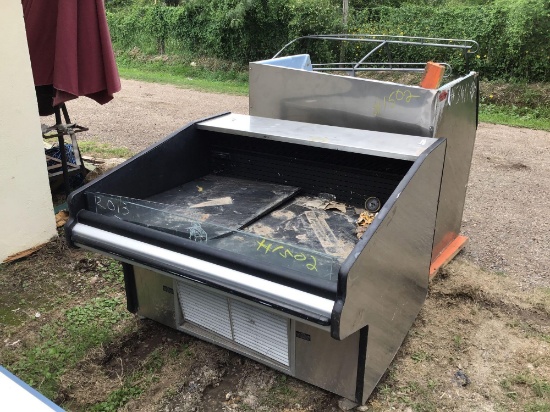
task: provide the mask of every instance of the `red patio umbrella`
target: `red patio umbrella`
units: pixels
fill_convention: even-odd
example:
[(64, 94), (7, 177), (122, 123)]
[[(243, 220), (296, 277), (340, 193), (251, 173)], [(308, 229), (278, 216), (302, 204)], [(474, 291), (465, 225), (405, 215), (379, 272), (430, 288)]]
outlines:
[(22, 0), (30, 56), (35, 86), (45, 86), (52, 85), (55, 90), (53, 105), (55, 106), (80, 96), (85, 96), (93, 99), (102, 105), (112, 100), (114, 93), (120, 90), (120, 81), (113, 53), (103, 0)]

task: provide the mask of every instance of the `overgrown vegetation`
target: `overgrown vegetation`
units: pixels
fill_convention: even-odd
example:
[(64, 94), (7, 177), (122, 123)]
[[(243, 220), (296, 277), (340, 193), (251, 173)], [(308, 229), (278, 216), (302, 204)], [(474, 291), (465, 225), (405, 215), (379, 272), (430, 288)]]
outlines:
[(550, 131), (550, 83), (536, 83), (493, 81), (480, 81), (480, 121)]
[[(550, 3), (544, 0), (500, 0), (481, 6), (449, 5), (441, 6), (404, 4), (400, 7), (390, 7), (368, 8), (354, 14), (349, 28), (353, 32), (446, 38), (451, 39), (473, 39), (479, 44), (479, 49), (474, 51), (469, 59), (469, 69), (479, 71), (483, 80), (502, 80), (547, 81), (550, 75), (550, 18)], [(450, 62), (453, 68), (460, 72), (467, 70), (461, 51), (447, 54), (441, 49), (407, 47), (391, 51), (395, 59), (405, 61), (426, 61), (430, 60)]]
[[(124, 53), (136, 50), (147, 55), (165, 54), (179, 56), (193, 55), (226, 60), (244, 65), (251, 61), (272, 57), (289, 40), (303, 35), (340, 32), (433, 37), (476, 40), (480, 46), (479, 50), (471, 50), (469, 68), (479, 71), (484, 79), (513, 79), (527, 81), (546, 81), (550, 74), (550, 3), (544, 0), (499, 0), (481, 5), (447, 3), (442, 5), (434, 4), (409, 4), (370, 6), (364, 2), (358, 2), (350, 11), (347, 27), (343, 25), (340, 2), (329, 0), (227, 0), (215, 2), (203, 0), (189, 0), (176, 7), (169, 7), (160, 2), (152, 6), (132, 6), (112, 8), (108, 15), (113, 42), (117, 50)], [(458, 73), (468, 70), (461, 52), (445, 54), (438, 48), (397, 47), (391, 50), (393, 59), (407, 61), (445, 60), (450, 62)], [(318, 41), (306, 41), (289, 48), (289, 52), (309, 52), (315, 60), (338, 61), (342, 58), (352, 59), (365, 52), (367, 47), (348, 47), (343, 56), (341, 48)], [(375, 59), (386, 59), (386, 53), (381, 51)]]

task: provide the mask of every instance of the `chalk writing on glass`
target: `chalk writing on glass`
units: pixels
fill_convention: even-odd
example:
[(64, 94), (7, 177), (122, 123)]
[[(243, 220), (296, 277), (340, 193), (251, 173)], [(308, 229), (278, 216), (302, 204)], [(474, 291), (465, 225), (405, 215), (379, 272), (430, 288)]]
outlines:
[(317, 261), (314, 255), (308, 254), (307, 255), (301, 252), (297, 253), (291, 249), (284, 246), (278, 245), (271, 243), (265, 239), (260, 240), (262, 241), (257, 241), (257, 251), (262, 251), (266, 254), (273, 254), (283, 259), (293, 259), (299, 262), (309, 262), (305, 264), (306, 268), (311, 271), (317, 271)]
[(119, 214), (124, 216), (130, 213), (130, 211), (128, 208), (127, 203), (121, 200), (103, 199), (101, 196), (95, 195), (94, 200), (96, 207), (96, 212), (98, 208), (99, 209), (108, 210), (115, 213), (115, 214)]

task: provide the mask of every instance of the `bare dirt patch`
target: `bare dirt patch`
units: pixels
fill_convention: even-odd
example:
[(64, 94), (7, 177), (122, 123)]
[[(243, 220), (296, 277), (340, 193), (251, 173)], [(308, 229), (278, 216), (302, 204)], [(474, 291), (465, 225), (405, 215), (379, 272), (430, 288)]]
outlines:
[(550, 133), (546, 132), (495, 125), (481, 124), (478, 129), (464, 213), (462, 230), (470, 239), (470, 243), (465, 253), (466, 257), (486, 269), (508, 274), (524, 289), (535, 287), (550, 287), (550, 276), (547, 271), (550, 266), (550, 254), (546, 248), (550, 243), (550, 222), (547, 211), (550, 210), (550, 172)]
[(548, 385), (550, 377), (550, 364), (547, 359), (550, 348), (548, 337), (550, 332), (550, 295), (542, 291), (533, 295), (521, 293), (512, 280), (493, 273), (481, 270), (461, 257), (445, 269), (441, 277), (432, 283), (429, 297), (390, 370), (389, 376), (379, 387), (376, 394), (370, 401), (374, 411), (407, 405), (414, 410), (435, 411), (443, 410), (464, 411), (483, 411), (506, 410), (515, 411), (538, 410), (537, 405), (548, 405), (550, 393), (537, 390), (537, 385)]

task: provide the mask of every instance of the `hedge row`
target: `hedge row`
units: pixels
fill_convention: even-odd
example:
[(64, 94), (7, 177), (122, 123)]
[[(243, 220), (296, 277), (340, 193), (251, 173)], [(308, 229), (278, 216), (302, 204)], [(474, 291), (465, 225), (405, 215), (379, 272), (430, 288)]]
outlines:
[[(124, 8), (107, 14), (115, 48), (122, 51), (138, 48), (145, 53), (190, 54), (225, 59), (244, 64), (248, 62), (271, 57), (289, 40), (303, 35), (344, 32), (451, 38), (476, 40), (481, 47), (472, 57), (469, 69), (479, 70), (486, 79), (515, 79), (531, 81), (550, 81), (550, 3), (546, 0), (499, 0), (491, 5), (430, 7), (415, 5), (404, 5), (400, 7), (382, 7), (351, 10), (347, 28), (342, 27), (341, 9), (329, 0), (219, 0), (215, 2), (207, 0), (189, 0), (177, 7), (160, 6)], [(414, 61), (440, 60), (449, 61), (457, 71), (465, 71), (463, 56), (458, 52), (444, 52), (440, 49), (426, 49), (393, 46), (391, 51), (393, 60)], [(366, 50), (355, 45), (337, 46), (308, 41), (298, 45), (289, 51), (310, 52), (314, 59), (335, 61), (354, 59)], [(378, 59), (383, 60), (385, 55), (379, 55)]]
[(307, 34), (328, 31), (341, 31), (341, 18), (338, 8), (328, 0), (219, 0), (215, 1), (203, 0), (189, 0), (177, 7), (167, 7), (163, 5), (126, 8), (108, 13), (108, 19), (114, 46), (120, 50), (130, 50), (135, 47), (148, 54), (162, 53), (175, 54), (191, 53), (204, 56), (221, 58), (244, 64), (250, 61), (269, 58), (290, 39)]
[[(480, 47), (473, 57), (472, 68), (481, 72), (484, 77), (491, 79), (518, 79), (532, 81), (550, 81), (550, 3), (546, 0), (517, 0), (483, 6), (455, 7), (441, 7), (437, 8), (407, 5), (397, 8), (368, 9), (355, 14), (351, 31), (388, 34), (463, 39), (472, 39), (478, 42)], [(438, 51), (432, 50), (430, 55), (410, 47), (397, 51), (405, 59), (415, 59), (413, 53), (418, 53), (421, 62), (431, 58), (438, 59)], [(446, 59), (455, 67), (463, 69), (463, 59), (455, 53)]]

